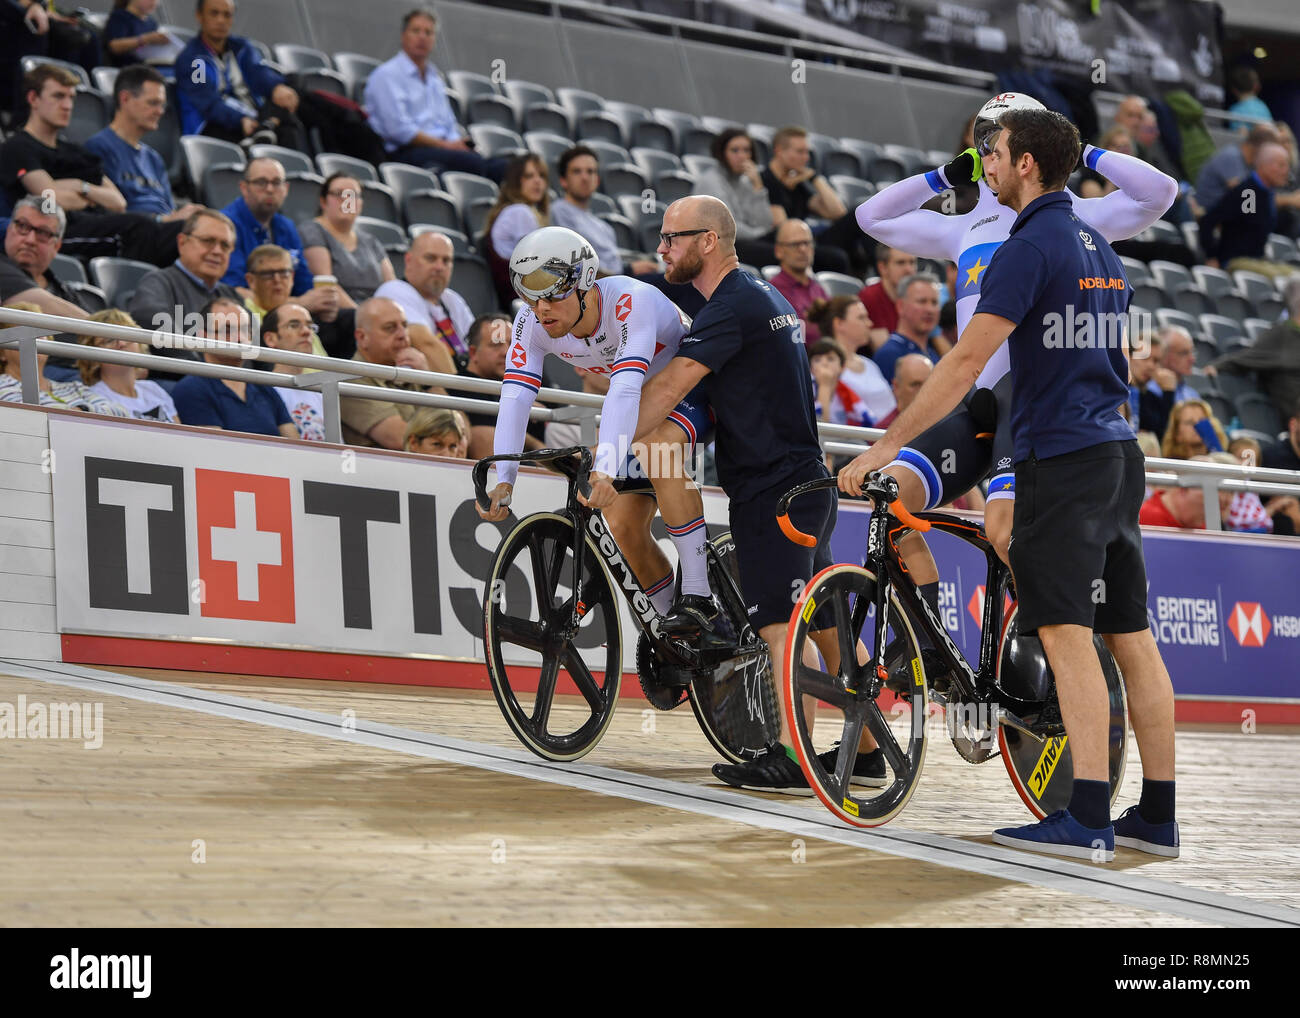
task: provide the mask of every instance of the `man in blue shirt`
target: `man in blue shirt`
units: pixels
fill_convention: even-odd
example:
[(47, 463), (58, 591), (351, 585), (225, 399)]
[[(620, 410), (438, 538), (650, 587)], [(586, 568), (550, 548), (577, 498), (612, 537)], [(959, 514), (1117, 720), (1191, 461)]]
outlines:
[[(782, 661), (793, 598), (814, 574), (832, 563), (829, 541), (836, 517), (836, 503), (825, 490), (801, 498), (790, 507), (790, 519), (802, 532), (819, 536), (815, 550), (785, 540), (776, 521), (776, 501), (795, 484), (828, 476), (821, 458), (812, 382), (799, 319), (789, 301), (773, 287), (741, 270), (735, 250), (735, 221), (723, 201), (710, 196), (692, 196), (676, 201), (666, 209), (659, 248), (670, 284), (690, 283), (707, 299), (673, 359), (643, 387), (635, 442), (653, 446), (670, 410), (703, 381), (716, 422), (716, 464), (720, 482), (730, 500), (729, 513), (744, 597), (749, 603), (749, 622), (769, 647), (773, 661)], [(715, 766), (714, 775), (734, 786), (807, 794), (808, 784), (786, 747), (794, 745), (783, 710), (781, 740), (748, 764)], [(690, 616), (706, 629), (716, 612), (709, 599), (683, 595), (661, 625), (671, 632)], [(811, 634), (832, 669), (838, 668), (837, 632), (831, 627)], [(884, 761), (868, 735), (858, 761), (875, 753), (882, 781)]]
[(464, 171), (491, 178), (500, 184), (504, 174), (506, 159), (488, 159), (475, 152), (459, 126), (437, 67), (428, 60), (436, 44), (437, 18), (433, 11), (423, 8), (409, 12), (402, 20), (401, 52), (374, 70), (365, 83), (365, 106), (371, 128), (380, 136), (391, 161), (405, 162), (432, 169)]
[(300, 97), (275, 70), (264, 63), (259, 50), (246, 39), (231, 34), (235, 8), (234, 0), (198, 0), (197, 12), (198, 34), (182, 49), (174, 64), (182, 133), (204, 135), (238, 143), (248, 140), (271, 142), (306, 151), (306, 134), (297, 114)]
[[(214, 377), (187, 375), (176, 386), (172, 394), (178, 414), (187, 425), (297, 439), (299, 434), (282, 400), (271, 386)], [(251, 343), (250, 316), (237, 300), (218, 296), (202, 310), (204, 325), (200, 334), (203, 338), (247, 345)], [(203, 353), (205, 362), (231, 367), (247, 366), (237, 353), (210, 350)]]
[(101, 159), (105, 173), (123, 195), (129, 211), (153, 215), (160, 222), (183, 221), (202, 206), (190, 203), (176, 209), (165, 163), (160, 155), (141, 139), (156, 129), (166, 107), (165, 83), (160, 73), (149, 66), (138, 64), (124, 68), (118, 75), (114, 85), (116, 110), (111, 124), (85, 142), (86, 149)]
[[(1178, 855), (1178, 833), (1174, 813), (1174, 722), (1172, 686), (1147, 622), (1145, 570), (1138, 517), (1145, 490), (1144, 461), (1131, 429), (1116, 409), (1127, 399), (1123, 327), (1129, 292), (1121, 262), (1098, 232), (1075, 216), (1064, 184), (1080, 158), (1078, 132), (1065, 118), (1042, 109), (1003, 113), (995, 150), (983, 165), (1000, 203), (1017, 211), (1017, 220), (985, 272), (978, 308), (953, 351), (942, 359), (913, 403), (877, 443), (840, 472), (840, 489), (857, 494), (867, 473), (884, 468), (907, 442), (952, 411), (1002, 341), (1009, 343), (1013, 391), (1012, 416), (1017, 496), (1009, 554), (1015, 577), (1022, 633), (1037, 631), (1054, 674), (1072, 755), (1074, 786), (1069, 808), (1028, 827), (995, 831), (994, 839), (1002, 844), (1098, 861), (1111, 861), (1116, 843), (1167, 857)], [(1141, 801), (1111, 824), (1107, 750), (1109, 719), (1106, 684), (1093, 645), (1093, 630), (1102, 633), (1124, 676), (1144, 770)]]
[(872, 357), (887, 381), (892, 382), (895, 364), (899, 358), (907, 354), (920, 354), (936, 364), (950, 344), (941, 336), (933, 337), (939, 319), (940, 305), (940, 282), (930, 274), (910, 275), (900, 282), (897, 301), (898, 315), (898, 327)]

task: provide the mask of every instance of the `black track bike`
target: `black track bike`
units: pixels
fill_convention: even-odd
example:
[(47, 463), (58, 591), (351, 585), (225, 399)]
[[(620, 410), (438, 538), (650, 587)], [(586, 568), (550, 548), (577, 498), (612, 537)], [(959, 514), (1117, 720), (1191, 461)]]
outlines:
[[(562, 510), (528, 514), (503, 538), (491, 567), (483, 604), (485, 656), (493, 693), (510, 728), (527, 748), (549, 761), (574, 761), (596, 746), (612, 720), (622, 679), (624, 639), (618, 604), (624, 601), (639, 632), (635, 661), (643, 691), (652, 706), (667, 711), (688, 700), (707, 739), (724, 758), (737, 763), (754, 757), (778, 736), (779, 722), (768, 648), (748, 624), (730, 533), (721, 535), (707, 543), (709, 582), (722, 610), (715, 632), (685, 641), (659, 632), (660, 617), (622, 555), (601, 514), (577, 501), (577, 493), (589, 494), (590, 448), (575, 447), (488, 457), (477, 462), (472, 475), (478, 504), (487, 510), (486, 473), (492, 463), (505, 460), (548, 467), (568, 477), (567, 500)], [(557, 702), (557, 692), (577, 695)]]
[[(978, 764), (1000, 755), (1021, 798), (1038, 819), (1068, 805), (1074, 775), (1053, 677), (1039, 639), (1019, 634), (1010, 572), (988, 542), (981, 527), (955, 516), (933, 512), (913, 515), (899, 502), (897, 482), (887, 475), (872, 475), (862, 493), (873, 502), (863, 565), (837, 564), (824, 569), (807, 584), (792, 613), (780, 681), (798, 758), (812, 790), (835, 815), (853, 826), (883, 825), (903, 811), (919, 780), (926, 750), (929, 701), (943, 705), (948, 736), (963, 759)], [(949, 638), (943, 624), (924, 601), (901, 561), (897, 542), (910, 531), (947, 532), (981, 550), (988, 563), (978, 664), (973, 668)], [(1093, 637), (1110, 696), (1109, 779), (1112, 804), (1124, 775), (1128, 731), (1125, 690), (1117, 665), (1100, 637)], [(849, 777), (864, 727), (883, 749), (889, 784), (873, 790), (849, 784)], [(810, 631), (834, 626), (842, 663), (836, 675), (802, 661)], [(778, 522), (789, 540), (811, 546), (815, 539), (798, 531), (788, 520), (788, 505), (798, 496), (837, 484), (829, 477), (790, 489), (778, 503)], [(805, 704), (814, 700), (842, 714), (842, 726), (824, 718), (813, 730)], [(817, 756), (839, 741), (834, 767), (825, 768)]]

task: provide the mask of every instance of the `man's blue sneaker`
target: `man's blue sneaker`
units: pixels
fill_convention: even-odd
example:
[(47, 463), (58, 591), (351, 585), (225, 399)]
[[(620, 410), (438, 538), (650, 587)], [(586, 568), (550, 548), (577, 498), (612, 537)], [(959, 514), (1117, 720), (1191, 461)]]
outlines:
[(1066, 809), (1051, 814), (1038, 823), (1017, 828), (996, 829), (992, 836), (994, 843), (1016, 848), (1083, 859), (1096, 862), (1110, 862), (1114, 860), (1115, 829), (1112, 825), (1101, 829), (1084, 828)]
[(1180, 853), (1179, 829), (1176, 821), (1160, 824), (1151, 824), (1143, 819), (1136, 805), (1129, 808), (1114, 821), (1115, 841), (1117, 845), (1168, 858), (1177, 858)]

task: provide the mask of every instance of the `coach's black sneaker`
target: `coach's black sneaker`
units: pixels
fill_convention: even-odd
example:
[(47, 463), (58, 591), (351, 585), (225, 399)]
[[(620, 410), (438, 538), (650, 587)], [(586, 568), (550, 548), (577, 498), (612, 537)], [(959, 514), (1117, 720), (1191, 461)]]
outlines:
[(810, 796), (812, 792), (798, 763), (789, 756), (785, 748), (778, 743), (767, 747), (763, 754), (743, 764), (715, 764), (711, 772), (720, 780), (734, 787), (761, 791), (803, 796)]
[[(858, 752), (850, 778), (850, 785), (878, 788), (886, 787), (889, 783), (883, 752), (879, 748), (869, 753)], [(828, 774), (834, 774), (839, 750), (840, 743), (837, 742), (829, 751), (818, 755), (818, 761)]]
[(713, 630), (719, 610), (711, 595), (681, 594), (660, 622), (660, 631), (670, 636), (687, 637)]

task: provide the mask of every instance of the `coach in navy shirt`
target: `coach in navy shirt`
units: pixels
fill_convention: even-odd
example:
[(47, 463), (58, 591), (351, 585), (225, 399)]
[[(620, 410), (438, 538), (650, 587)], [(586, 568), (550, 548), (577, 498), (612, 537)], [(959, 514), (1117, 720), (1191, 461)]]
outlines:
[[(1131, 429), (1117, 411), (1127, 397), (1121, 318), (1128, 305), (1128, 285), (1118, 258), (1097, 232), (1074, 215), (1064, 182), (1079, 160), (1078, 130), (1059, 114), (1036, 110), (1004, 113), (994, 152), (985, 158), (984, 171), (1000, 202), (1017, 211), (1017, 220), (985, 272), (978, 309), (952, 352), (941, 360), (917, 397), (879, 442), (840, 473), (840, 488), (856, 493), (868, 472), (886, 467), (904, 444), (953, 409), (1003, 340), (1010, 343), (1017, 498), (1009, 554), (1018, 596), (1020, 632), (1038, 632), (1054, 673), (1075, 776), (1070, 806), (1036, 825), (994, 832), (997, 843), (1097, 861), (1112, 860), (1116, 843), (1166, 857), (1178, 855), (1178, 833), (1174, 815), (1174, 726), (1172, 686), (1147, 623), (1145, 570), (1137, 516), (1144, 496), (1144, 462)], [(1140, 803), (1111, 823), (1108, 775), (1109, 712), (1105, 682), (1093, 644), (1093, 631), (1102, 633), (1124, 676), (1145, 775)]]
[[(800, 498), (790, 508), (790, 519), (799, 530), (820, 537), (815, 550), (796, 545), (784, 538), (776, 522), (776, 501), (798, 483), (827, 477), (816, 430), (815, 399), (798, 317), (789, 301), (771, 286), (741, 270), (735, 251), (735, 222), (725, 204), (710, 196), (692, 196), (672, 203), (665, 213), (660, 247), (669, 284), (690, 283), (707, 298), (673, 360), (643, 387), (636, 442), (651, 442), (671, 409), (702, 382), (716, 420), (716, 464), (720, 482), (730, 500), (730, 522), (750, 624), (768, 644), (774, 660), (781, 660), (794, 596), (817, 571), (831, 564), (829, 540), (836, 516), (835, 503), (828, 489)], [(781, 745), (774, 745), (750, 764), (714, 768), (715, 776), (737, 786), (773, 789), (808, 789), (800, 770)], [(684, 614), (715, 615), (717, 609), (690, 604), (684, 595), (663, 622), (666, 629)], [(821, 630), (829, 651), (837, 662), (833, 630)], [(782, 743), (793, 745), (783, 717)]]

